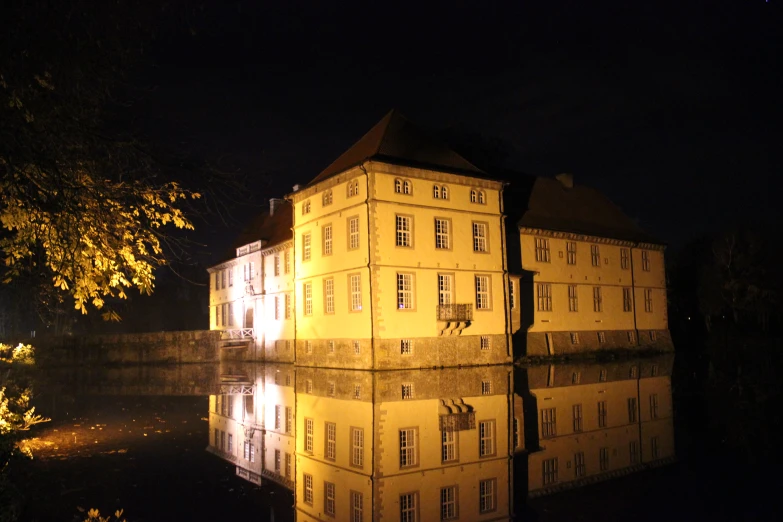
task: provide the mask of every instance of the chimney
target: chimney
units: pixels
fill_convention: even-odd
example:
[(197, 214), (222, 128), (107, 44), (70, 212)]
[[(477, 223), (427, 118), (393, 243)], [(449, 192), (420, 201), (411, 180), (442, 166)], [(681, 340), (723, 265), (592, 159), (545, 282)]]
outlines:
[(301, 186), (300, 184), (295, 184), (293, 187), (293, 192), (298, 192), (300, 190)]
[(555, 177), (561, 184), (565, 189), (572, 189), (574, 185), (573, 178), (573, 174), (569, 173), (562, 173), (555, 176)]
[(283, 200), (278, 198), (271, 198), (269, 201), (269, 212), (270, 216), (273, 216), (277, 208), (278, 208), (283, 204)]

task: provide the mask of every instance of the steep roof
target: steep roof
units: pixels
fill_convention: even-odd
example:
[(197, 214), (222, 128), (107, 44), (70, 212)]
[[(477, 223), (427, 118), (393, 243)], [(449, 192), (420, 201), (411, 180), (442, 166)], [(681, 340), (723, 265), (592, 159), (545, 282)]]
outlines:
[(485, 178), (486, 174), (441, 142), (427, 133), (421, 128), (411, 122), (396, 110), (392, 110), (374, 126), (358, 141), (311, 181), (308, 186), (316, 184), (368, 160), (373, 159), (399, 165), (430, 168)]
[(590, 187), (577, 185), (567, 188), (557, 179), (538, 177), (534, 182), (527, 203), (527, 207), (517, 225), (523, 227), (576, 233), (623, 240), (663, 244), (645, 232), (617, 206), (602, 193)]
[(275, 209), (273, 214), (266, 210), (253, 218), (232, 243), (231, 250), (221, 257), (221, 263), (236, 257), (236, 249), (259, 240), (265, 240), (264, 249), (277, 245), (293, 238), (293, 214), (290, 202), (283, 200), (277, 200)]

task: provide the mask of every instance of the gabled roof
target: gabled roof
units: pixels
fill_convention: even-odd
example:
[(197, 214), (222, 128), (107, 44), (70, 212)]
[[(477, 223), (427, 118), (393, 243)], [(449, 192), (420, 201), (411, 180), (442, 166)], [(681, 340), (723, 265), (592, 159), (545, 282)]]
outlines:
[(428, 168), (486, 178), (486, 174), (441, 142), (410, 121), (397, 111), (392, 110), (360, 139), (307, 185), (311, 186), (371, 159), (399, 165)]
[(221, 257), (221, 263), (236, 257), (236, 249), (259, 240), (265, 241), (262, 250), (293, 239), (293, 214), (290, 202), (279, 199), (273, 215), (266, 210), (253, 218), (232, 243), (232, 250)]
[(592, 188), (580, 185), (567, 188), (557, 179), (538, 177), (533, 184), (527, 203), (527, 208), (518, 222), (518, 226), (574, 233), (622, 240), (660, 244), (664, 244), (645, 232), (617, 206), (602, 193)]

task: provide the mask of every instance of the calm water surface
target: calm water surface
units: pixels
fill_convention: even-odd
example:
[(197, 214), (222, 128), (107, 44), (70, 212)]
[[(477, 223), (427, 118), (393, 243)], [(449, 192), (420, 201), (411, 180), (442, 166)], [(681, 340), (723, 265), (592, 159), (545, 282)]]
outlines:
[(732, 502), (715, 502), (720, 489), (691, 448), (697, 446), (694, 436), (676, 427), (672, 388), (673, 356), (604, 363), (378, 372), (301, 368), (288, 365), (235, 363), (216, 365), (151, 366), (110, 369), (64, 369), (41, 372), (37, 392), (37, 409), (53, 420), (37, 429), (31, 442), (36, 457), (29, 469), (27, 520), (71, 520), (78, 508), (98, 507), (106, 514), (122, 507), (129, 520), (227, 520), (236, 516), (258, 520), (589, 520), (732, 519)]

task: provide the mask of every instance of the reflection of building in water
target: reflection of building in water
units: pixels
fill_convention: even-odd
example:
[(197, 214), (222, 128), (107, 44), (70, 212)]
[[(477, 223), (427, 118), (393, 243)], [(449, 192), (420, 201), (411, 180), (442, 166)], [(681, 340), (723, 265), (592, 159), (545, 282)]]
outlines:
[[(499, 366), (464, 369), (380, 372), (299, 368), (283, 365), (258, 365), (251, 371), (224, 373), (223, 395), (210, 397), (210, 450), (237, 465), (237, 474), (256, 482), (269, 478), (295, 491), (297, 520), (496, 520), (511, 518), (509, 436), (511, 368)], [(248, 408), (248, 396), (254, 397), (253, 408)]]
[(632, 472), (669, 462), (674, 458), (671, 382), (672, 357), (659, 357), (618, 363), (600, 364), (558, 364), (529, 367), (517, 371), (517, 390), (523, 394), (525, 405), (525, 444), (528, 450), (528, 490), (532, 497)]

